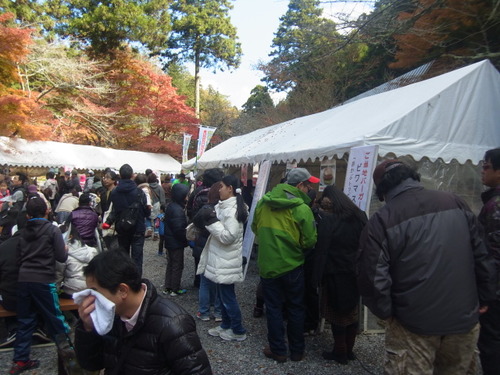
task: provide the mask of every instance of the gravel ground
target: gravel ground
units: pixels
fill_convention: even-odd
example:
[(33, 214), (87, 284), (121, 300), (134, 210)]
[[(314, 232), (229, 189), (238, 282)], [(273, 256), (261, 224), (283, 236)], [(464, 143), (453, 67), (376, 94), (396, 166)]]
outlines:
[[(281, 364), (265, 357), (262, 353), (262, 349), (267, 345), (265, 316), (261, 318), (252, 318), (256, 286), (259, 280), (255, 260), (251, 260), (245, 282), (236, 286), (236, 290), (248, 338), (242, 342), (228, 342), (208, 335), (207, 330), (217, 325), (214, 321), (204, 322), (197, 320), (198, 332), (203, 345), (209, 356), (214, 375), (296, 375), (351, 374), (359, 375), (383, 373), (384, 343), (384, 335), (371, 335), (359, 334), (354, 350), (359, 360), (351, 362), (345, 366), (324, 360), (321, 356), (322, 350), (331, 350), (332, 342), (332, 336), (328, 326), (321, 334), (306, 337), (306, 356), (302, 362), (288, 362)], [(144, 250), (144, 277), (149, 278), (160, 291), (162, 287), (166, 263), (165, 258), (157, 255), (157, 243), (147, 239)], [(172, 297), (188, 311), (195, 315), (197, 311), (197, 290), (192, 287), (194, 264), (190, 249), (186, 249), (182, 287), (188, 289), (188, 293), (182, 296)], [(41, 360), (41, 368), (23, 374), (57, 375), (56, 352), (54, 346), (32, 348), (32, 358)], [(7, 374), (12, 362), (12, 351), (0, 352), (0, 372)]]

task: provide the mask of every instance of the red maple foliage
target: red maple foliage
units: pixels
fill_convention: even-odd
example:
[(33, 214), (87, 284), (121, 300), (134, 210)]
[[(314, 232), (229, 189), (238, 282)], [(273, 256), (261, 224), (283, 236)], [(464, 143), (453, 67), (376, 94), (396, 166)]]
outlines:
[(412, 25), (405, 33), (395, 36), (398, 49), (395, 56), (397, 61), (390, 65), (393, 68), (410, 68), (437, 58), (450, 58), (452, 65), (454, 60), (458, 61), (470, 59), (475, 60), (498, 56), (498, 22), (496, 17), (492, 17), (495, 13), (494, 5), (491, 1), (481, 0), (418, 0), (413, 11), (399, 13), (399, 19), (404, 22), (409, 21)]
[(177, 157), (181, 155), (182, 143), (182, 134), (191, 130), (193, 124), (199, 122), (194, 116), (194, 110), (185, 104), (186, 98), (177, 94), (171, 82), (171, 78), (156, 68), (149, 62), (136, 58), (127, 52), (119, 52), (112, 64), (113, 68), (109, 78), (120, 88), (113, 101), (112, 110), (117, 114), (116, 121), (113, 128), (118, 140), (119, 146), (150, 152), (165, 152)]
[[(182, 134), (186, 132), (196, 133), (194, 110), (185, 104), (186, 98), (177, 94), (170, 77), (152, 64), (129, 50), (113, 52), (110, 62), (91, 60), (82, 55), (72, 57), (53, 54), (60, 66), (69, 71), (79, 66), (84, 68), (65, 75), (49, 69), (46, 64), (35, 72), (31, 71), (36, 77), (33, 82), (23, 81), (30, 73), (31, 66), (23, 63), (30, 58), (31, 31), (9, 23), (13, 14), (1, 14), (0, 19), (0, 135), (13, 136), (42, 140), (49, 139), (80, 144), (89, 144), (142, 151), (170, 153), (174, 157), (181, 158)], [(38, 54), (33, 60), (42, 65), (46, 58), (37, 48)], [(27, 73), (19, 76), (18, 69), (26, 69)]]
[(39, 124), (38, 119), (42, 118), (46, 119), (48, 113), (42, 109), (39, 104), (22, 90), (18, 88), (20, 85), (20, 79), (18, 73), (18, 65), (26, 58), (29, 53), (29, 46), (31, 42), (31, 30), (21, 28), (9, 22), (15, 17), (12, 13), (0, 14), (0, 135), (5, 136), (20, 136), (29, 139), (48, 139), (50, 136), (50, 128), (44, 125)]

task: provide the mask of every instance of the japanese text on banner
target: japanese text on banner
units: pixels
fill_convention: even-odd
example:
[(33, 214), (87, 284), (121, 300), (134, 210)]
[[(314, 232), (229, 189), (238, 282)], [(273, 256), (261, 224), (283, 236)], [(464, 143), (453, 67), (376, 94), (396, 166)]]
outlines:
[(372, 188), (372, 175), (378, 151), (378, 146), (363, 146), (359, 147), (351, 148), (347, 168), (346, 179), (344, 189), (344, 193), (362, 210), (366, 212), (371, 198)]

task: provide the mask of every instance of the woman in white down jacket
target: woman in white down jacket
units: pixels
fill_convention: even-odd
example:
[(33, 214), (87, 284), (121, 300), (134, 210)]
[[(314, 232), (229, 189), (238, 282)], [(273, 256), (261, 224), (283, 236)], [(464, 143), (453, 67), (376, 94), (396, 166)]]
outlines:
[(197, 274), (203, 274), (206, 278), (215, 283), (222, 303), (222, 322), (220, 326), (209, 330), (209, 335), (218, 337), (230, 341), (242, 341), (246, 339), (246, 331), (242, 324), (241, 312), (236, 297), (234, 284), (243, 281), (242, 254), (242, 248), (244, 224), (248, 215), (247, 208), (242, 198), (238, 180), (235, 176), (229, 175), (223, 178), (219, 192), (220, 200), (213, 210), (210, 206), (204, 206), (201, 213), (206, 229), (211, 232), (200, 258)]
[(80, 238), (77, 232), (72, 225), (72, 229), (70, 235), (70, 239), (67, 244), (68, 250), (68, 257), (65, 263), (57, 263), (56, 267), (58, 275), (58, 279), (62, 284), (62, 292), (61, 296), (65, 298), (72, 298), (72, 294), (78, 292), (87, 288), (86, 283), (86, 279), (83, 273), (83, 268), (99, 253), (97, 248), (88, 246), (83, 243)]

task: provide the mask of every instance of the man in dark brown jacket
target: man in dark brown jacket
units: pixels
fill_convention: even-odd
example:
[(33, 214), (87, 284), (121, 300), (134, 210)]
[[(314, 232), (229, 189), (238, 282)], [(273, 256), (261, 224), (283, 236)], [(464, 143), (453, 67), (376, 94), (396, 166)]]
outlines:
[(386, 204), (371, 217), (362, 234), (358, 262), (358, 283), (363, 302), (378, 317), (387, 321), (386, 330), (386, 357), (385, 374), (413, 373), (424, 374), (442, 373), (465, 374), (471, 365), (479, 331), (479, 315), (487, 310), (487, 306), (495, 297), (494, 268), (478, 230), (478, 221), (465, 202), (451, 193), (429, 190), (420, 185), (420, 178), (416, 171), (399, 160), (387, 160), (376, 167), (373, 178), (376, 186), (376, 193), (380, 200), (385, 200)]

